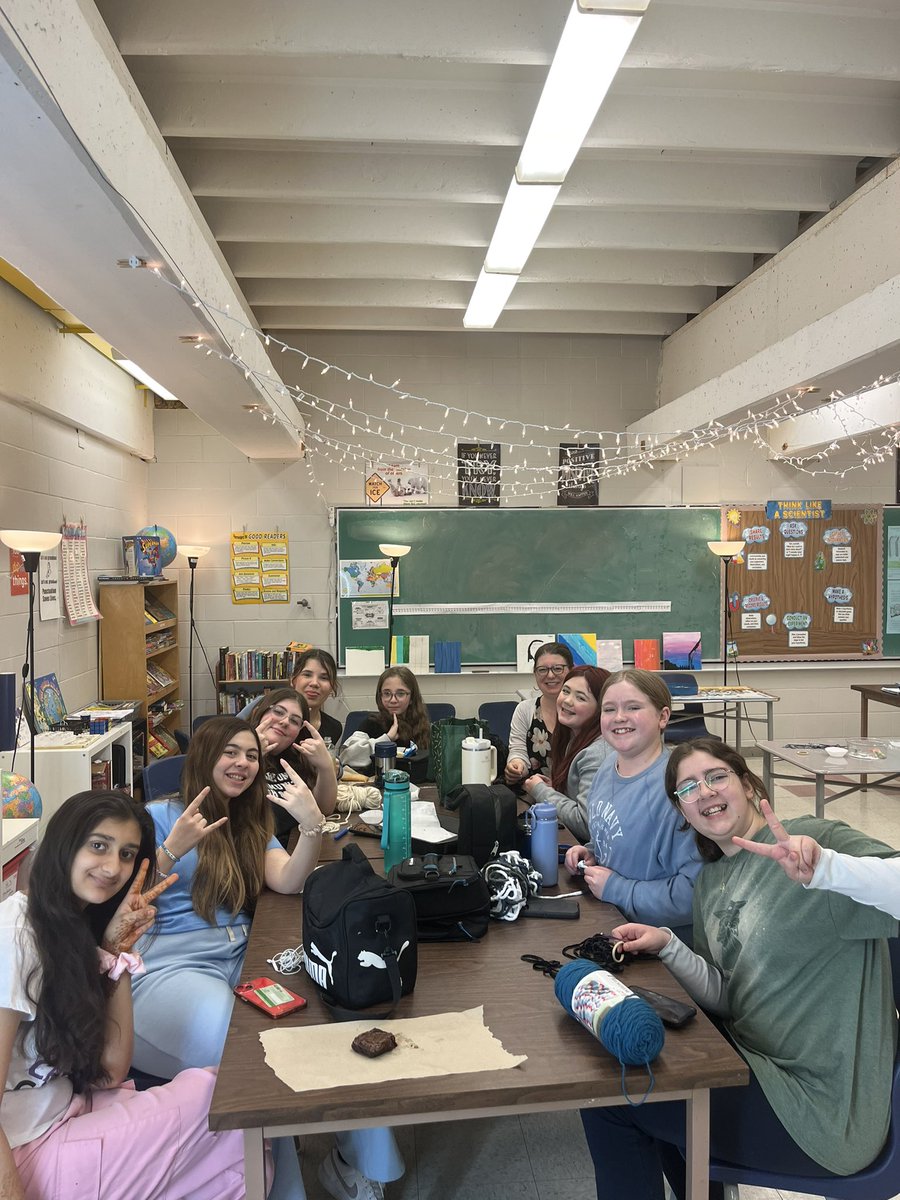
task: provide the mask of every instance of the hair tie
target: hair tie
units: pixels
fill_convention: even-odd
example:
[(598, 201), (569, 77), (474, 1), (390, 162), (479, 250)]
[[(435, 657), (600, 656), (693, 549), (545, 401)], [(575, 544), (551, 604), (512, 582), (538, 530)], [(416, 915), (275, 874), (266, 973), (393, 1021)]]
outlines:
[(99, 969), (101, 974), (106, 974), (114, 983), (126, 972), (132, 976), (145, 974), (146, 969), (140, 955), (136, 953), (122, 952), (116, 955), (98, 946)]

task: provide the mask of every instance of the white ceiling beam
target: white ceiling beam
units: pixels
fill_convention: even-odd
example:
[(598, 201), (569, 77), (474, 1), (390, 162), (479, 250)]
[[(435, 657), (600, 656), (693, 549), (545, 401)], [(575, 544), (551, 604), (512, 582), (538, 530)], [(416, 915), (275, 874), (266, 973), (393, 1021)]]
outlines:
[[(427, 245), (483, 246), (490, 240), (498, 210), (485, 205), (341, 203), (309, 204), (279, 201), (260, 205), (257, 201), (217, 198), (204, 200), (200, 206), (216, 239), (221, 242), (373, 243), (415, 242)], [(598, 247), (633, 249), (718, 250), (757, 253), (776, 253), (796, 234), (797, 218), (791, 214), (751, 214), (682, 212), (629, 212), (555, 206), (538, 241), (543, 248)]]
[[(296, 330), (393, 330), (397, 331), (438, 330), (461, 332), (460, 318), (456, 310), (438, 309), (330, 308), (300, 307), (286, 315), (283, 309), (276, 310), (277, 324), (265, 329), (277, 337)], [(556, 313), (522, 310), (505, 310), (492, 332), (626, 335), (662, 337), (668, 336), (683, 324), (684, 317), (672, 314), (575, 312), (567, 310)]]
[[(474, 281), (481, 266), (482, 253), (478, 248), (436, 247), (426, 252), (416, 246), (370, 246), (363, 253), (358, 246), (275, 244), (236, 244), (228, 247), (228, 258), (238, 279), (257, 278), (357, 279), (433, 279)], [(749, 255), (718, 253), (565, 250), (543, 251), (538, 247), (529, 260), (521, 282), (550, 283), (630, 283), (687, 286), (730, 286), (747, 274), (752, 263)]]
[[(258, 318), (268, 327), (279, 323), (274, 311), (279, 307), (369, 307), (374, 306), (467, 308), (472, 286), (468, 282), (352, 279), (341, 280), (271, 279), (246, 280), (244, 291)], [(715, 299), (715, 289), (706, 287), (670, 287), (639, 285), (521, 283), (514, 291), (506, 307), (521, 309), (566, 309), (615, 312), (648, 311), (685, 314), (698, 313)]]
[[(526, 83), (465, 83), (424, 78), (406, 81), (359, 78), (274, 77), (267, 73), (251, 78), (206, 74), (182, 80), (163, 59), (135, 68), (135, 79), (164, 137), (251, 138), (341, 142), (351, 134), (357, 140), (467, 146), (520, 146), (540, 94), (541, 79)], [(894, 95), (882, 101), (866, 98), (852, 104), (824, 95), (806, 95), (780, 89), (773, 79), (766, 92), (660, 88), (659, 92), (633, 89), (616, 81), (584, 143), (586, 148), (705, 149), (717, 151), (888, 157), (900, 152), (900, 108)]]
[[(99, 6), (124, 55), (242, 55), (249, 47), (273, 57), (338, 55), (350, 57), (395, 56), (402, 37), (405, 59), (548, 65), (569, 5), (566, 0), (492, 0), (490, 22), (485, 20), (483, 0), (457, 0), (452, 6), (438, 0), (402, 9), (402, 31), (384, 5), (374, 21), (369, 0), (347, 0), (332, 6), (314, 2), (269, 3), (264, 10), (240, 0), (195, 0), (187, 7), (182, 0), (102, 0)], [(623, 66), (674, 67), (685, 70), (740, 69), (894, 80), (900, 48), (897, 10), (886, 0), (880, 3), (806, 4), (799, 10), (746, 2), (721, 12), (709, 6), (653, 0)]]
[[(175, 152), (187, 182), (196, 196), (318, 201), (359, 200), (361, 192), (373, 201), (406, 200), (502, 204), (515, 162), (516, 150), (447, 155), (437, 151), (417, 153), (333, 153), (311, 150), (249, 150), (245, 144), (219, 147), (199, 146), (192, 142), (175, 144)], [(578, 157), (559, 196), (558, 206), (625, 207), (633, 210), (641, 207), (741, 211), (826, 212), (847, 195), (854, 182), (854, 164), (848, 160), (784, 161), (771, 157), (709, 161), (694, 157), (636, 158), (595, 152)]]
[(872, 391), (861, 396), (838, 399), (828, 405), (808, 414), (804, 414), (766, 433), (766, 438), (775, 453), (792, 456), (801, 456), (815, 451), (833, 442), (866, 436), (900, 422), (900, 384), (895, 383)]

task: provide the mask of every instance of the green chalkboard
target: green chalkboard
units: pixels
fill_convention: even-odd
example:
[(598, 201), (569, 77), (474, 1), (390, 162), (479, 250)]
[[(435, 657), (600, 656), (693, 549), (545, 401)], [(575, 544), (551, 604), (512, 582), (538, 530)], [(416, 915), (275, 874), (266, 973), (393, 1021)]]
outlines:
[[(378, 543), (408, 543), (413, 549), (401, 562), (396, 605), (453, 605), (500, 606), (499, 611), (414, 615), (394, 614), (394, 634), (426, 634), (435, 641), (460, 641), (465, 664), (507, 664), (516, 662), (516, 634), (587, 632), (622, 641), (625, 660), (633, 658), (632, 639), (657, 637), (664, 631), (701, 631), (705, 658), (721, 658), (722, 597), (719, 562), (705, 544), (721, 535), (719, 508), (640, 508), (582, 509), (337, 509), (336, 518), (338, 565), (379, 559)], [(348, 595), (338, 597), (338, 653), (343, 665), (346, 646), (388, 647), (386, 630), (353, 630), (351, 609), (362, 591), (352, 579)], [(600, 612), (600, 604), (636, 604), (668, 601), (671, 611)], [(538, 612), (509, 612), (508, 605), (538, 604)], [(586, 612), (562, 612), (560, 605), (587, 605)]]
[(883, 536), (883, 639), (882, 652), (885, 657), (900, 657), (900, 506), (885, 506), (884, 511)]

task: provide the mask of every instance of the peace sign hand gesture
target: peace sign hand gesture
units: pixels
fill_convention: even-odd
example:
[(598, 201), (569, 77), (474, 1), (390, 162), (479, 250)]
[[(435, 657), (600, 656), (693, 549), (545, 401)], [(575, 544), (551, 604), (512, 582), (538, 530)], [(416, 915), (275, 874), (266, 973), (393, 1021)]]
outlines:
[(286, 809), (303, 830), (318, 825), (321, 820), (321, 814), (313, 794), (307, 785), (286, 760), (282, 759), (281, 766), (290, 779), (280, 795), (269, 793), (269, 800), (277, 806)]
[(201, 840), (226, 823), (229, 817), (223, 817), (210, 824), (200, 811), (200, 806), (210, 792), (208, 785), (187, 805), (174, 824), (171, 831), (165, 839), (165, 847), (177, 858), (181, 858), (199, 844)]
[(737, 836), (731, 838), (735, 844), (757, 855), (770, 858), (777, 862), (789, 879), (804, 884), (810, 881), (820, 857), (821, 847), (814, 839), (805, 835), (791, 836), (775, 815), (768, 801), (762, 799), (760, 803), (762, 813), (776, 840), (776, 844), (759, 843)]
[(148, 859), (143, 859), (130, 888), (118, 907), (104, 933), (102, 947), (115, 955), (130, 951), (143, 934), (152, 926), (157, 911), (152, 902), (179, 878), (176, 874), (170, 874), (146, 892), (142, 891), (150, 864)]
[(294, 743), (294, 747), (314, 768), (317, 774), (323, 770), (334, 770), (331, 755), (320, 733), (309, 721), (304, 721), (304, 727), (308, 735), (301, 741)]

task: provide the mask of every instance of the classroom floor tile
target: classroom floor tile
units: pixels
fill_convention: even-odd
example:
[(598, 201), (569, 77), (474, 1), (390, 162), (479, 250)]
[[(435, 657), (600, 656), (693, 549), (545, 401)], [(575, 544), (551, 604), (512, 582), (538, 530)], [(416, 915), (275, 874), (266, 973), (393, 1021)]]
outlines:
[[(593, 1169), (577, 1112), (554, 1112), (480, 1120), (459, 1121), (400, 1128), (395, 1131), (408, 1169), (403, 1179), (386, 1186), (386, 1200), (596, 1200)], [(856, 793), (827, 806), (827, 817), (841, 820), (900, 849), (900, 793), (872, 787), (865, 793)], [(317, 1178), (317, 1165), (333, 1145), (331, 1135), (317, 1135), (302, 1139), (301, 1159), (308, 1200), (330, 1200)], [(782, 819), (814, 812), (814, 785), (776, 783), (775, 806)], [(808, 1200), (807, 1194), (741, 1186), (739, 1200)]]

